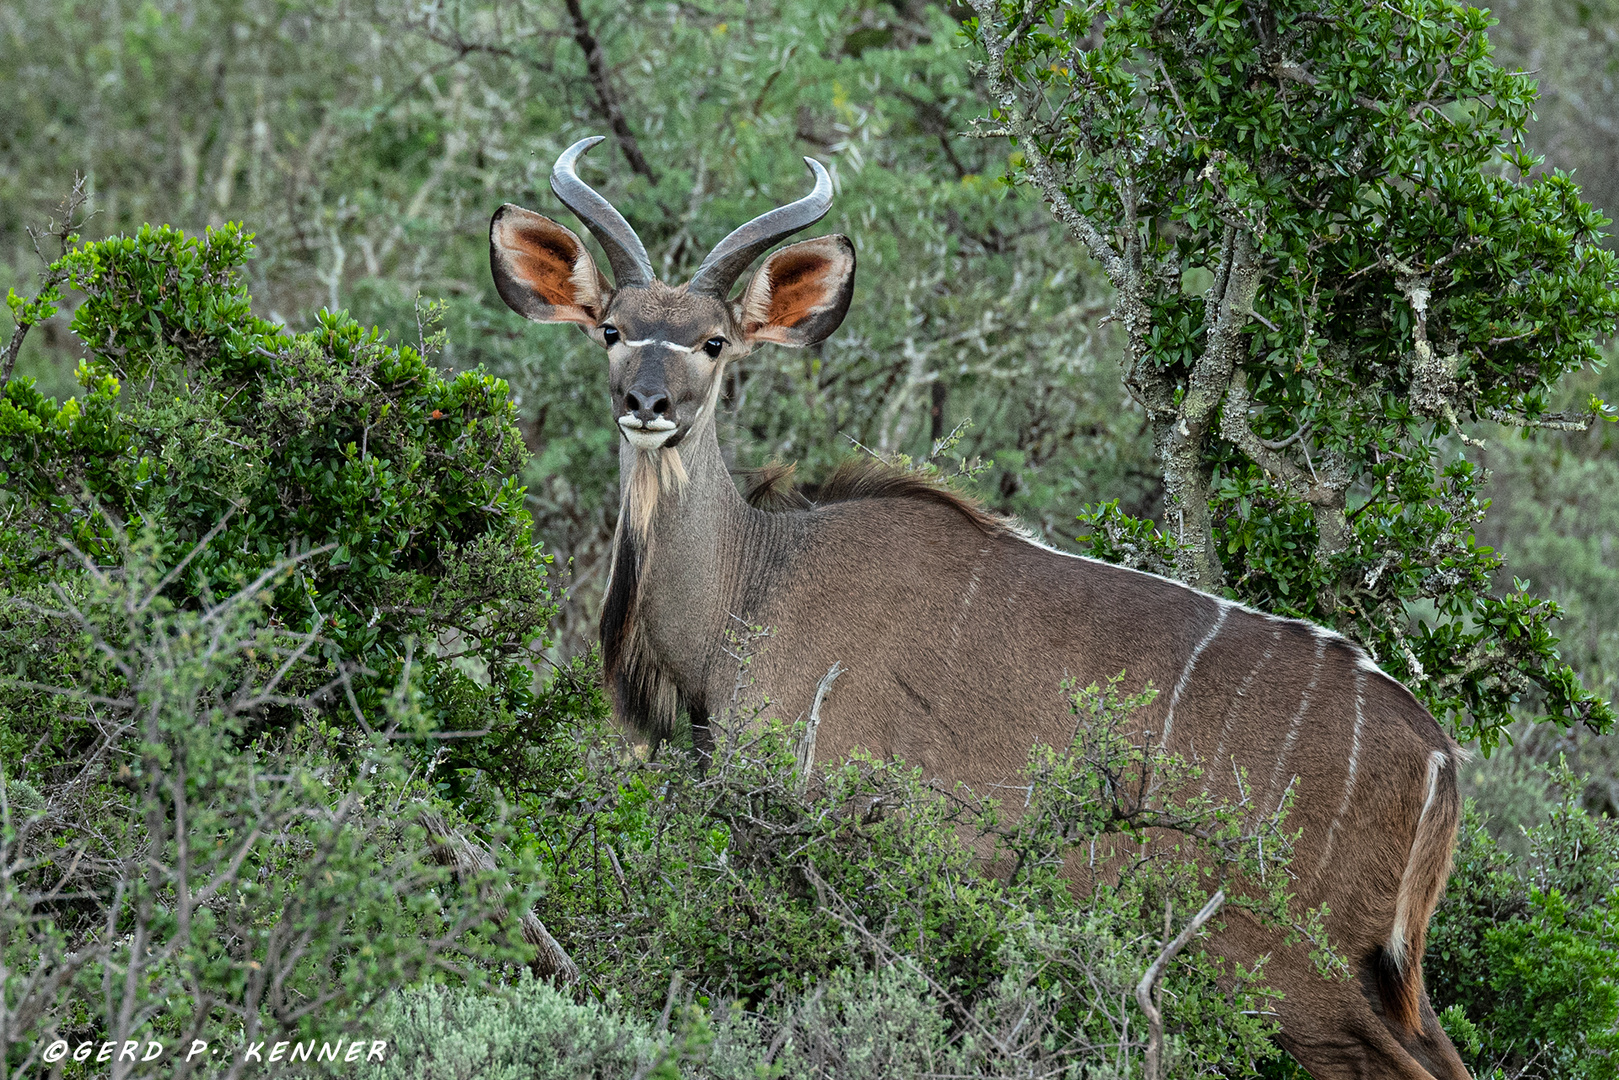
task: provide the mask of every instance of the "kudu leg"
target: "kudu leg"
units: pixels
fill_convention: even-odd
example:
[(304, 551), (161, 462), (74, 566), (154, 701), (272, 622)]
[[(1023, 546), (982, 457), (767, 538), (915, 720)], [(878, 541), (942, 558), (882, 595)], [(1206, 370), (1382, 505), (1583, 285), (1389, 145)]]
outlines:
[(1467, 1073), (1431, 1072), (1391, 1031), (1366, 997), (1359, 979), (1323, 978), (1302, 948), (1282, 948), (1274, 935), (1263, 930), (1240, 913), (1233, 913), (1225, 929), (1210, 942), (1211, 950), (1223, 956), (1229, 964), (1251, 967), (1258, 957), (1270, 956), (1262, 971), (1266, 982), (1285, 996), (1276, 1006), (1282, 1026), (1279, 1042), (1315, 1080), (1466, 1080)]
[[(1282, 1024), (1281, 1045), (1317, 1080), (1440, 1080), (1406, 1049), (1368, 1004), (1354, 980), (1324, 980), (1310, 971), (1300, 980), (1279, 979), (1273, 970), (1269, 982), (1288, 996), (1278, 1006)], [(1465, 1071), (1458, 1080), (1466, 1079)]]
[(1439, 1080), (1472, 1080), (1453, 1044), (1444, 1031), (1425, 991), (1419, 1004), (1421, 1029), (1409, 1037), (1401, 1040), (1403, 1045), (1426, 1070)]

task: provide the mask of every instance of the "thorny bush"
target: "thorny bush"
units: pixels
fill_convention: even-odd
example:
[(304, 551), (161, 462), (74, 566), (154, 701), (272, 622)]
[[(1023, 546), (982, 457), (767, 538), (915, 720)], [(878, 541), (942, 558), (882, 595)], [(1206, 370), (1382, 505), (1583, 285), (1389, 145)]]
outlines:
[[(1070, 693), (1076, 736), (1069, 747), (1035, 747), (1027, 769), (1031, 809), (1015, 820), (994, 802), (925, 784), (918, 769), (861, 755), (805, 773), (807, 726), (728, 716), (702, 769), (690, 754), (664, 744), (650, 761), (627, 754), (599, 732), (582, 732), (572, 781), (528, 800), (521, 815), (550, 884), (539, 914), (581, 965), (590, 993), (618, 992), (629, 1009), (665, 1015), (680, 1002), (714, 1011), (740, 1007), (771, 1032), (769, 1056), (816, 1043), (804, 1012), (829, 988), (891, 970), (938, 1018), (937, 1058), (984, 1069), (1096, 1069), (1127, 1076), (1147, 1037), (1133, 991), (1167, 940), (1222, 886), (1251, 914), (1320, 941), (1317, 913), (1289, 912), (1285, 808), (1267, 814), (1246, 800), (1224, 805), (1199, 793), (1200, 770), (1158, 748), (1131, 721), (1140, 699), (1121, 695), (1117, 683)], [(1249, 1066), (1272, 1051), (1262, 971), (1225, 971), (1214, 957), (1192, 950), (1177, 959), (1166, 977), (1167, 1052), (1176, 1076)], [(1072, 877), (1080, 866), (1095, 867), (1094, 886), (1076, 897)], [(1324, 975), (1337, 962), (1321, 949)]]
[[(266, 1039), (346, 1035), (385, 990), (433, 976), (476, 980), (495, 963), (529, 955), (510, 931), (530, 898), (520, 860), (500, 874), (454, 876), (434, 859), (424, 816), (434, 789), (405, 748), (432, 730), (406, 660), (404, 677), (359, 738), (323, 721), (311, 700), (288, 697), (287, 686), (321, 641), (313, 631), (293, 632), (266, 621), (267, 599), (291, 568), (271, 568), (238, 593), (192, 606), (176, 605), (165, 592), (188, 562), (168, 563), (150, 534), (131, 542), (115, 532), (107, 541), (118, 562), (109, 569), (80, 554), (80, 573), (47, 595), (11, 596), (0, 610), (0, 641), (56, 643), (67, 679), (44, 686), (0, 673), (0, 695), (26, 691), (41, 700), (34, 708), (81, 733), (76, 755), (44, 754), (53, 729), (45, 725), (24, 752), (0, 761), (0, 1046), (8, 1076), (30, 1075), (53, 1040), (189, 1046), (194, 1038), (233, 1048)], [(148, 1065), (117, 1059), (110, 1074), (239, 1076), (254, 1067), (239, 1054), (191, 1061), (171, 1052)], [(255, 717), (272, 702), (304, 717), (292, 728), (255, 731)]]

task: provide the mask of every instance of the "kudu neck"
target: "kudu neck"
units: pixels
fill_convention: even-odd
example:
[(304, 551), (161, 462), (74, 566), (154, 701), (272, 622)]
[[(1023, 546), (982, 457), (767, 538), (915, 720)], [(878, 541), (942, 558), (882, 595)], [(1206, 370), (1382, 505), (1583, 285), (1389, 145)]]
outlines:
[[(688, 702), (701, 702), (704, 687), (723, 656), (718, 647), (736, 627), (736, 618), (747, 613), (751, 585), (759, 571), (751, 564), (774, 523), (748, 505), (737, 490), (721, 454), (712, 414), (694, 426), (678, 448), (649, 455), (624, 445), (621, 455), (621, 480), (624, 496), (615, 560), (631, 559), (627, 580), (634, 581), (631, 620), (641, 661), (666, 675), (688, 695)], [(678, 467), (660, 455), (679, 454)]]

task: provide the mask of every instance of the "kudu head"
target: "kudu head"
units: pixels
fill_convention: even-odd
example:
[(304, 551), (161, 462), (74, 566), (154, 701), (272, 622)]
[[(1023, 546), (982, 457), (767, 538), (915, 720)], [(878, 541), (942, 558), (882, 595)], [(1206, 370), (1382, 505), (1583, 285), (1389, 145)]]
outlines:
[(490, 223), (490, 253), (493, 276), (501, 296), (517, 313), (537, 322), (575, 322), (608, 353), (614, 418), (624, 439), (637, 450), (671, 463), (675, 477), (685, 476), (673, 449), (704, 419), (711, 421), (724, 366), (764, 341), (801, 348), (823, 340), (841, 325), (851, 298), (855, 259), (849, 239), (835, 234), (793, 244), (771, 254), (736, 298), (729, 298), (733, 284), (759, 255), (786, 237), (817, 222), (830, 208), (833, 187), (824, 166), (805, 158), (816, 179), (813, 191), (802, 199), (762, 215), (732, 232), (709, 254), (690, 281), (675, 287), (656, 280), (644, 245), (622, 215), (577, 176), (576, 160), (603, 138), (579, 140), (558, 158), (549, 181), (556, 196), (584, 223), (605, 252), (615, 280), (609, 285), (576, 233), (546, 217), (511, 204), (502, 205)]

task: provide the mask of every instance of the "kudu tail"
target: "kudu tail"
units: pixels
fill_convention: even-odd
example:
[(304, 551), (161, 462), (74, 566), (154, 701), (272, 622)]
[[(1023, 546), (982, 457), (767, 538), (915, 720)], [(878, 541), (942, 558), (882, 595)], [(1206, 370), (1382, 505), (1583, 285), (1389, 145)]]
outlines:
[(1412, 1034), (1421, 1028), (1419, 1013), (1423, 990), (1421, 966), (1428, 924), (1450, 871), (1460, 807), (1456, 754), (1433, 750), (1428, 759), (1425, 799), (1397, 895), (1394, 923), (1387, 944), (1380, 949), (1377, 966), (1379, 991), (1387, 1021), (1403, 1034)]

